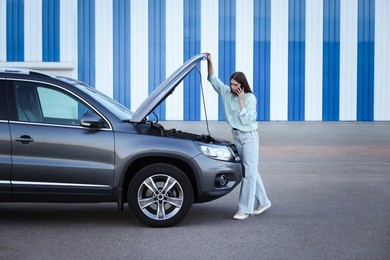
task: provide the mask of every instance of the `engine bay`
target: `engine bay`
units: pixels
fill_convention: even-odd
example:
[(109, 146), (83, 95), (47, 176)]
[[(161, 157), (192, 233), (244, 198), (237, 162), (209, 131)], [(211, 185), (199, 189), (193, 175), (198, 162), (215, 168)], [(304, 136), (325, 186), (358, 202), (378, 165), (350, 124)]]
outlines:
[(223, 141), (214, 139), (209, 135), (201, 135), (180, 131), (182, 130), (170, 129), (166, 130), (161, 124), (149, 121), (138, 123), (133, 125), (138, 134), (149, 135), (167, 137), (173, 138), (184, 139), (195, 141), (197, 141), (207, 143), (214, 143), (219, 144), (223, 143)]
[(181, 131), (182, 130), (170, 129), (166, 129), (160, 124), (156, 122), (148, 121), (145, 120), (139, 123), (134, 123), (133, 125), (138, 134), (158, 136), (170, 138), (184, 139), (194, 141), (201, 142), (207, 144), (211, 144), (225, 146), (229, 147), (237, 160), (239, 160), (239, 155), (237, 149), (234, 144), (226, 140), (212, 138), (210, 135), (199, 134), (195, 134)]

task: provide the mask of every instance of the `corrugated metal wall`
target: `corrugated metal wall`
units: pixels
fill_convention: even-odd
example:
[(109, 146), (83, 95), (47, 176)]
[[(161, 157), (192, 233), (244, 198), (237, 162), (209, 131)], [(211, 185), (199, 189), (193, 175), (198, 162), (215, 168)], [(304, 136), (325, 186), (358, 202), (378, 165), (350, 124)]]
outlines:
[[(390, 121), (390, 53), (389, 49), (390, 29), (390, 1), (384, 0), (165, 0), (0, 0), (0, 66), (16, 66), (36, 68), (74, 77), (86, 82), (134, 110), (159, 83), (191, 56), (204, 51), (212, 51), (216, 71), (221, 79), (227, 83), (231, 73), (239, 69), (245, 73), (258, 99), (258, 120), (321, 121)], [(205, 119), (199, 77), (195, 71), (156, 112), (161, 120), (201, 120)], [(219, 98), (206, 80), (207, 70), (204, 62), (201, 67), (208, 118), (212, 120), (223, 120), (223, 114)]]
[(375, 54), (374, 67), (375, 71), (374, 76), (374, 120), (389, 120), (390, 118), (390, 54), (390, 50), (389, 46), (390, 40), (390, 1), (377, 1), (375, 5), (376, 10), (375, 17), (375, 47), (374, 47), (376, 55)]

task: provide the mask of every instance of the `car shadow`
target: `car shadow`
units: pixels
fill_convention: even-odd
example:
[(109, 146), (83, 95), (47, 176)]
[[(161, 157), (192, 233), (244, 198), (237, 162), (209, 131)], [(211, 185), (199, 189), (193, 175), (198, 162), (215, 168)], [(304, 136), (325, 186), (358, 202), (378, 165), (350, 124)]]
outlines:
[[(120, 212), (115, 203), (78, 204), (70, 203), (0, 203), (0, 225), (18, 225), (22, 224), (29, 225), (54, 225), (58, 224), (65, 225), (86, 224), (93, 224), (109, 226), (142, 227), (143, 225), (131, 216), (129, 208), (125, 205), (123, 212)], [(188, 214), (180, 224), (176, 225), (181, 227), (203, 225), (214, 225), (226, 220), (231, 220), (235, 210), (234, 206), (219, 205), (215, 203), (205, 203), (201, 204), (194, 204)]]
[(78, 204), (68, 203), (0, 203), (0, 217), (1, 225), (24, 224), (30, 224), (34, 225), (43, 224), (54, 224), (61, 223), (61, 225), (67, 224), (74, 225), (75, 223), (82, 224), (88, 223), (93, 224), (97, 224), (112, 225), (116, 226), (121, 225), (132, 225), (137, 226), (141, 225), (132, 217), (127, 207), (126, 206), (122, 214), (115, 203)]
[(206, 203), (202, 204), (194, 204), (191, 210), (187, 216), (183, 221), (183, 222), (179, 224), (181, 226), (212, 225), (214, 226), (221, 223), (221, 221), (228, 221), (232, 220), (232, 217), (235, 213), (236, 209), (236, 205), (219, 205), (216, 203)]

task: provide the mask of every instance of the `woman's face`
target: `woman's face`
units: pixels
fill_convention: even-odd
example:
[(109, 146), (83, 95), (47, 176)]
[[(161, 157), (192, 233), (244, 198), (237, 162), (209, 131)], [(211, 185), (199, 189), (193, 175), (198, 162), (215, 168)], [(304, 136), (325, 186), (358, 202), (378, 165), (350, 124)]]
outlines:
[(231, 93), (236, 94), (236, 92), (241, 86), (242, 85), (233, 79), (231, 79), (230, 84)]

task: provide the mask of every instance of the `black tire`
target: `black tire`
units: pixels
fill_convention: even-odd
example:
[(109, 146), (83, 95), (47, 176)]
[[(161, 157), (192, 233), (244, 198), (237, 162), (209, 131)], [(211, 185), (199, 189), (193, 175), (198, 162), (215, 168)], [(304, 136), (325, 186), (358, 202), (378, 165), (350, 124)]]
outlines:
[(167, 227), (177, 225), (187, 215), (193, 203), (193, 191), (191, 183), (183, 171), (173, 165), (161, 163), (157, 163), (148, 166), (138, 171), (129, 185), (127, 194), (128, 202), (132, 215), (139, 221), (144, 224), (153, 227)]

